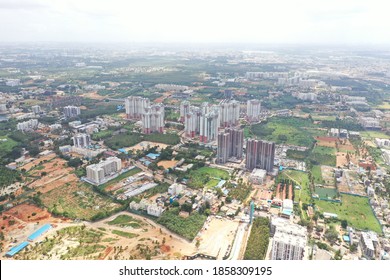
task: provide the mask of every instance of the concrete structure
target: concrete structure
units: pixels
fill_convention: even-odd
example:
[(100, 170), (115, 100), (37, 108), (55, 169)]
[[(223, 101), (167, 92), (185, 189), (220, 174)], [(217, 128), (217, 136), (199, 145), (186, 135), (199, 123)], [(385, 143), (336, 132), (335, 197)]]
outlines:
[(145, 113), (143, 114), (142, 115), (142, 125), (143, 133), (148, 134), (155, 132), (162, 133), (163, 133), (164, 127), (164, 106), (161, 104), (155, 104), (145, 109)]
[(254, 122), (259, 121), (261, 113), (261, 103), (259, 100), (253, 99), (247, 101), (247, 118), (249, 122)]
[(381, 152), (382, 150), (382, 155), (386, 164), (389, 165), (390, 165), (390, 150), (382, 149)]
[(225, 127), (230, 127), (238, 125), (239, 118), (240, 104), (238, 101), (232, 100), (228, 101), (226, 100), (224, 100), (219, 103), (220, 108), (220, 127), (227, 128)]
[(185, 187), (184, 186), (184, 185), (177, 183), (175, 183), (171, 185), (168, 189), (168, 193), (172, 196), (178, 195), (182, 193)]
[(39, 123), (37, 119), (30, 119), (30, 120), (23, 122), (17, 124), (17, 130), (26, 131), (33, 130), (37, 128), (38, 128)]
[(255, 168), (265, 169), (267, 172), (271, 172), (273, 169), (275, 153), (275, 143), (266, 141), (252, 139), (248, 139), (246, 143), (246, 167), (248, 170), (252, 170)]
[(217, 163), (223, 164), (227, 162), (229, 158), (241, 159), (243, 152), (243, 129), (236, 129), (228, 128), (223, 132), (218, 133), (218, 140), (217, 159)]
[(63, 110), (64, 114), (66, 118), (70, 118), (77, 117), (79, 114), (80, 116), (80, 108), (76, 106), (65, 106)]
[(183, 122), (184, 122), (186, 114), (188, 114), (190, 111), (190, 106), (191, 106), (189, 101), (185, 100), (186, 101), (181, 102), (180, 107), (180, 121)]
[(137, 96), (130, 96), (125, 99), (125, 107), (126, 115), (127, 119), (131, 119), (140, 120), (148, 107), (150, 107), (150, 100), (147, 98), (145, 98)]
[(263, 184), (264, 180), (265, 180), (267, 171), (262, 169), (260, 169), (254, 168), (249, 178), (250, 182), (254, 183), (255, 184)]
[(164, 208), (160, 206), (159, 206), (155, 203), (152, 204), (148, 206), (147, 207), (147, 214), (152, 216), (159, 217), (160, 217), (163, 212), (164, 212)]
[(41, 113), (41, 107), (39, 105), (35, 105), (31, 107), (32, 111), (34, 114), (38, 114)]
[(302, 260), (304, 255), (305, 249), (307, 242), (307, 229), (301, 226), (295, 224), (287, 223), (284, 224), (280, 223), (280, 225), (276, 227), (272, 242), (271, 260)]
[(207, 113), (203, 115), (201, 115), (200, 120), (200, 133), (199, 131), (200, 137), (200, 142), (204, 143), (208, 143), (209, 142), (214, 141), (217, 139), (219, 120), (218, 114), (214, 111), (209, 112), (211, 113)]
[(73, 144), (74, 146), (78, 148), (86, 148), (91, 145), (91, 140), (90, 135), (83, 133), (79, 133), (81, 134), (78, 134), (73, 137), (72, 136)]
[(364, 117), (360, 119), (360, 121), (361, 125), (366, 129), (376, 130), (380, 130), (381, 128), (379, 120), (375, 118), (369, 117)]
[(8, 109), (7, 111), (7, 107), (6, 103), (0, 103), (0, 114), (4, 114), (7, 113)]
[(360, 240), (360, 242), (362, 250), (362, 254), (366, 257), (370, 258), (371, 259), (375, 258), (376, 249), (378, 248), (379, 241), (376, 233), (369, 231), (371, 232), (362, 232)]
[(390, 139), (384, 139), (376, 138), (375, 141), (378, 147), (390, 147)]
[(98, 185), (102, 184), (115, 177), (122, 168), (121, 160), (119, 158), (115, 157), (110, 157), (105, 160), (106, 161), (101, 161), (100, 163), (87, 166), (86, 170), (87, 172), (87, 179), (88, 179)]

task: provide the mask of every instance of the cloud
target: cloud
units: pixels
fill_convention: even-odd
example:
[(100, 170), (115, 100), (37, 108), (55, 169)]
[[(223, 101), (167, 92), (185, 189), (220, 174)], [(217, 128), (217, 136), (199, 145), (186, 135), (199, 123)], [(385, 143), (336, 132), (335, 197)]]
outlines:
[(39, 1), (29, 0), (0, 0), (0, 10), (33, 10), (46, 8), (49, 6)]

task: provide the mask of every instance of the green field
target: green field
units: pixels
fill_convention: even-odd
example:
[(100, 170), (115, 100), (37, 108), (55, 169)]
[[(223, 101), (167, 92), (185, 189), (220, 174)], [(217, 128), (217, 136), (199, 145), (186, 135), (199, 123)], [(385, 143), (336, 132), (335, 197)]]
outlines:
[(336, 189), (334, 188), (328, 188), (316, 187), (315, 190), (315, 192), (320, 198), (325, 199), (334, 199), (338, 197), (338, 193)]
[[(5, 157), (6, 154), (10, 153), (13, 150), (14, 146), (15, 148), (18, 144), (19, 143), (10, 138), (6, 136), (0, 136), (0, 157), (1, 159)], [(8, 141), (2, 141), (2, 139), (6, 139)]]
[(143, 223), (141, 220), (133, 218), (132, 216), (126, 215), (119, 215), (113, 220), (106, 223), (109, 225), (115, 225), (121, 227), (125, 227), (129, 226), (133, 228), (140, 228)]
[(127, 232), (116, 230), (112, 230), (112, 233), (123, 237), (130, 238), (134, 238), (139, 236), (138, 234), (134, 234), (134, 233)]
[(304, 203), (309, 204), (311, 200), (311, 195), (309, 187), (309, 181), (308, 174), (304, 172), (292, 170), (285, 170), (279, 175), (278, 179), (283, 179), (283, 178), (291, 180), (301, 187), (301, 189), (295, 189), (295, 185), (294, 188), (294, 201), (297, 202), (300, 200)]
[(370, 206), (368, 198), (349, 195), (341, 194), (342, 203), (338, 203), (319, 200), (314, 201), (317, 207), (318, 207), (320, 212), (327, 212), (334, 213), (338, 215), (338, 219), (343, 220), (347, 220), (349, 225), (355, 228), (362, 230), (372, 230), (378, 233), (382, 233), (380, 225), (376, 219)]
[(312, 171), (312, 176), (314, 180), (315, 185), (316, 184), (323, 184), (324, 182), (322, 176), (321, 166), (317, 165), (314, 165), (312, 168), (311, 173)]
[(377, 138), (381, 138), (390, 139), (390, 136), (383, 132), (379, 131), (361, 131), (360, 133), (361, 137), (372, 139)]
[(315, 153), (327, 155), (335, 155), (336, 153), (336, 149), (334, 148), (322, 146), (315, 146), (312, 152)]
[[(310, 131), (306, 130), (306, 128), (313, 128), (314, 125), (312, 123), (309, 119), (295, 118), (272, 118), (264, 123), (252, 125), (250, 129), (250, 132), (261, 139), (272, 141), (278, 144), (282, 144), (283, 143), (287, 144), (310, 147), (315, 141)], [(248, 131), (246, 134), (248, 135)]]
[(227, 171), (215, 168), (207, 167), (201, 167), (200, 169), (194, 170), (189, 173), (189, 181), (188, 185), (191, 187), (196, 188), (209, 187), (213, 187), (218, 184), (219, 180), (222, 179), (226, 180), (229, 179), (229, 174)]

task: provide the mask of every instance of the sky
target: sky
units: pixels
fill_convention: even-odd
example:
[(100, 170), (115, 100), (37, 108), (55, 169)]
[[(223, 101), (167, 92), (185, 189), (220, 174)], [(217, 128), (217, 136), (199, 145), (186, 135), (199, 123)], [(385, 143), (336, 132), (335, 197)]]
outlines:
[(371, 45), (382, 44), (390, 44), (390, 2), (382, 0), (223, 0), (0, 0), (0, 42), (152, 42), (177, 43), (224, 43), (319, 44), (347, 44), (351, 45), (367, 44)]

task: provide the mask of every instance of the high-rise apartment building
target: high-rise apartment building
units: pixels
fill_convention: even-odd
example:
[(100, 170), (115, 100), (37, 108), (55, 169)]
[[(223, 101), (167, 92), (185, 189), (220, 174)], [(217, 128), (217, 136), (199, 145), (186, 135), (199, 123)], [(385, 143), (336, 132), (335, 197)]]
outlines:
[(86, 170), (87, 174), (87, 179), (93, 183), (97, 185), (98, 185), (102, 184), (115, 177), (122, 168), (121, 160), (119, 158), (115, 157), (110, 157), (105, 160), (97, 164), (94, 164), (87, 166)]
[(33, 105), (31, 108), (33, 113), (35, 114), (39, 114), (41, 111), (41, 107), (38, 105)]
[(234, 100), (230, 100), (230, 101), (225, 100), (220, 102), (219, 106), (220, 110), (220, 127), (224, 128), (238, 125), (240, 108), (240, 104), (239, 102)]
[(282, 226), (277, 226), (273, 235), (271, 258), (273, 260), (302, 260), (304, 256), (305, 249), (307, 242), (307, 230), (305, 227), (287, 222), (280, 225)]
[(259, 100), (253, 99), (247, 101), (247, 118), (249, 122), (259, 121), (260, 116), (261, 112), (261, 103)]
[(212, 111), (212, 112), (204, 114), (201, 115), (200, 120), (200, 142), (206, 143), (217, 140), (218, 128), (219, 120), (218, 113), (214, 111)]
[(258, 168), (263, 169), (269, 172), (273, 170), (275, 151), (275, 143), (266, 141), (252, 139), (248, 139), (246, 143), (246, 168), (249, 170), (253, 170), (254, 168)]
[(91, 140), (90, 135), (89, 135), (85, 133), (81, 133), (76, 135), (72, 138), (74, 147), (81, 148), (86, 148), (91, 145)]
[(142, 115), (142, 125), (143, 133), (148, 134), (155, 132), (162, 133), (163, 133), (164, 125), (164, 106), (161, 104), (155, 104), (145, 109), (145, 113), (143, 114)]
[(218, 143), (217, 158), (217, 162), (222, 164), (227, 162), (229, 158), (233, 158), (240, 159), (242, 158), (243, 148), (243, 129), (234, 129), (228, 128), (223, 132), (218, 133)]
[(130, 119), (141, 120), (142, 116), (146, 111), (146, 108), (150, 107), (150, 100), (147, 98), (145, 98), (137, 96), (130, 96), (125, 99), (125, 105), (126, 115), (127, 119)]
[(76, 106), (65, 106), (64, 109), (64, 114), (66, 118), (70, 118), (77, 117), (79, 114), (80, 116), (80, 108)]
[(18, 123), (17, 126), (17, 130), (26, 131), (33, 130), (37, 128), (38, 128), (39, 123), (37, 119), (30, 119), (30, 120), (23, 122)]
[(183, 122), (185, 121), (186, 113), (187, 115), (190, 111), (190, 108), (191, 106), (189, 101), (185, 100), (186, 101), (181, 102), (180, 107), (180, 121)]

